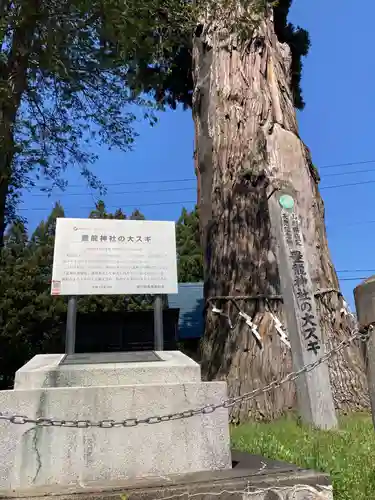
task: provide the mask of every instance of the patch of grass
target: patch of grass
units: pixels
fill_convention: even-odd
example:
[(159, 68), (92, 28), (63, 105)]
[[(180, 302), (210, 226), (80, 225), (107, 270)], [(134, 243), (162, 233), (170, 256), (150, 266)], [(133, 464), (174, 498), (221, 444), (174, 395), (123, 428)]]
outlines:
[(361, 413), (356, 413), (345, 417), (340, 418), (339, 431), (323, 431), (301, 425), (295, 419), (287, 418), (269, 423), (252, 423), (240, 426), (232, 429), (232, 444), (235, 449), (261, 455), (273, 459), (277, 459), (296, 464), (301, 467), (313, 469), (330, 474), (333, 483), (335, 500), (368, 500), (375, 499), (375, 433), (370, 415)]

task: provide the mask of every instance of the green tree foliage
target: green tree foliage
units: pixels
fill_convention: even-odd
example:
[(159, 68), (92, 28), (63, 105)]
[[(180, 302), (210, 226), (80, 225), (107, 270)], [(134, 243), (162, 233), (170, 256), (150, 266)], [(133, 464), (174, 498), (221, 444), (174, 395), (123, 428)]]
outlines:
[[(169, 40), (164, 50), (160, 52), (157, 60), (152, 52), (148, 58), (145, 52), (141, 52), (141, 57), (133, 60), (128, 77), (129, 84), (137, 91), (153, 92), (156, 101), (163, 105), (170, 106), (175, 109), (178, 103), (182, 103), (185, 109), (191, 107), (193, 90), (192, 67), (192, 21), (181, 24), (174, 29), (173, 38)], [(275, 31), (280, 41), (289, 45), (292, 56), (292, 88), (294, 95), (294, 103), (297, 109), (303, 109), (305, 105), (303, 100), (301, 87), (302, 65), (302, 58), (307, 55), (310, 45), (309, 35), (307, 31), (288, 22), (288, 16), (293, 0), (233, 0), (244, 3), (245, 11), (249, 9), (260, 14), (268, 2), (273, 5)], [(244, 18), (244, 35), (251, 28), (248, 17)], [(195, 29), (195, 36), (199, 36), (201, 27), (196, 24)], [(218, 6), (220, 2), (212, 2), (209, 8), (214, 9)], [(231, 26), (232, 29), (242, 30), (241, 26)], [(202, 4), (198, 1), (196, 5), (198, 9)], [(194, 11), (195, 16), (198, 11)]]
[(183, 208), (181, 215), (176, 225), (176, 240), (178, 264), (178, 278), (179, 282), (198, 282), (203, 280), (203, 256), (200, 241), (199, 214), (197, 208), (190, 212)]
[[(66, 301), (61, 297), (51, 297), (50, 292), (56, 221), (56, 217), (64, 217), (64, 209), (57, 203), (46, 220), (40, 223), (30, 237), (22, 221), (15, 222), (9, 228), (5, 236), (4, 246), (0, 253), (0, 389), (11, 387), (15, 371), (36, 354), (50, 352), (61, 352), (63, 345), (62, 335), (66, 317)], [(81, 313), (134, 310), (152, 307), (152, 296), (93, 296), (79, 298), (77, 310)], [(100, 202), (90, 215), (95, 216), (99, 213), (105, 218), (126, 219), (126, 215), (120, 210), (113, 214), (107, 213), (104, 203)], [(136, 218), (145, 218), (140, 212), (135, 210), (131, 217)]]
[(6, 221), (14, 215), (14, 207), (20, 188), (29, 185), (35, 177), (44, 177), (59, 185), (64, 185), (61, 175), (70, 165), (78, 166), (90, 185), (96, 187), (101, 185), (88, 168), (95, 156), (89, 148), (91, 141), (126, 150), (132, 145), (134, 138), (133, 124), (136, 117), (128, 104), (147, 105), (146, 117), (154, 124), (155, 119), (149, 112), (149, 105), (142, 97), (131, 92), (127, 84), (129, 66), (136, 60), (157, 60), (161, 51), (168, 50), (168, 40), (176, 40), (179, 28), (191, 9), (183, 0), (153, 0), (124, 2), (116, 0), (1, 0), (0, 5), (0, 244), (2, 243)]
[(293, 0), (279, 0), (275, 3), (274, 12), (274, 22), (276, 35), (278, 36), (280, 42), (288, 44), (291, 50), (292, 60), (291, 70), (292, 72), (292, 87), (294, 98), (294, 103), (297, 109), (303, 109), (305, 105), (302, 94), (301, 83), (303, 63), (302, 63), (303, 57), (307, 56), (310, 46), (310, 40), (308, 32), (304, 29), (300, 27), (296, 27), (291, 23), (288, 22), (288, 17), (292, 4)]
[(56, 217), (64, 214), (61, 206), (56, 205), (51, 214), (46, 221), (40, 224), (29, 241), (25, 227), (22, 223), (16, 223), (10, 227), (5, 239), (5, 245), (0, 254), (0, 388), (10, 387), (12, 383), (15, 369), (17, 369), (35, 354), (43, 352), (54, 352), (59, 340), (59, 336), (65, 310), (65, 302), (60, 298), (51, 301), (50, 290), (51, 269), (53, 250), (53, 238)]
[(96, 204), (96, 208), (89, 213), (89, 218), (102, 219), (110, 219), (127, 220), (125, 219), (134, 220), (145, 220), (145, 216), (137, 209), (134, 210), (128, 218), (119, 207), (114, 213), (108, 213), (106, 209), (105, 204), (101, 199)]

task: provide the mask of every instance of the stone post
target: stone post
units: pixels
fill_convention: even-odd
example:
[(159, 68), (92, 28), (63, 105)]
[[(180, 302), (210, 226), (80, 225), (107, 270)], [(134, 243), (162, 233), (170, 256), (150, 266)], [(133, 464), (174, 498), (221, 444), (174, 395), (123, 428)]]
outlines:
[[(300, 220), (296, 203), (296, 196), (292, 189), (285, 188), (272, 193), (269, 198), (269, 210), (272, 228), (277, 244), (277, 254), (280, 283), (283, 298), (286, 321), (292, 353), (293, 367), (295, 371), (299, 370), (304, 366), (315, 361), (325, 353), (325, 345), (322, 338), (319, 320), (317, 314), (313, 287), (306, 258), (304, 240), (300, 225)], [(299, 410), (302, 420), (319, 428), (329, 429), (337, 427), (337, 423), (327, 363), (323, 363), (310, 372), (301, 374), (296, 380), (297, 396)]]
[[(355, 288), (354, 293), (355, 302), (358, 321), (360, 328), (363, 328), (375, 323), (375, 275), (373, 275)], [(369, 393), (371, 404), (373, 424), (375, 429), (375, 327), (370, 333), (369, 340), (364, 346), (364, 351)]]

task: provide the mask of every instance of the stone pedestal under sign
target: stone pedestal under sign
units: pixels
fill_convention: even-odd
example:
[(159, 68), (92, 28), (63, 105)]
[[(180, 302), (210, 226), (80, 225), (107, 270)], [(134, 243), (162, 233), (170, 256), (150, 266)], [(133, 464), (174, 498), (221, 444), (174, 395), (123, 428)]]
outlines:
[(87, 421), (96, 422), (105, 420), (104, 425), (130, 418), (142, 418), (172, 414), (220, 402), (226, 398), (226, 382), (201, 382), (199, 365), (179, 352), (133, 353), (130, 359), (120, 358), (127, 353), (95, 355), (38, 355), (17, 372), (14, 390), (0, 391), (0, 412), (12, 415), (25, 416), (32, 419), (49, 418), (56, 421), (80, 421), (81, 428), (50, 426), (44, 428), (31, 423), (17, 425), (0, 419), (0, 489), (28, 489), (36, 486), (67, 485), (81, 485), (94, 481), (115, 481), (231, 468), (228, 420), (228, 411), (221, 408), (210, 414), (201, 414), (188, 418), (167, 420), (156, 424), (142, 424), (132, 427), (99, 428), (95, 427), (84, 428)]

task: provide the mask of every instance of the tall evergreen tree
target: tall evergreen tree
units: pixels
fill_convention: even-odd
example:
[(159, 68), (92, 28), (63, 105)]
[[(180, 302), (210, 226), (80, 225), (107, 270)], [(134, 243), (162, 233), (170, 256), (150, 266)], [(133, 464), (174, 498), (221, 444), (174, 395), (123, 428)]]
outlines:
[[(106, 219), (112, 219), (125, 220), (128, 218), (124, 212), (119, 208), (113, 213), (108, 213), (105, 204), (103, 200), (99, 200), (96, 204), (95, 209), (90, 212), (89, 218)], [(145, 220), (145, 216), (136, 208), (129, 217), (129, 220)]]
[(135, 209), (131, 214), (129, 218), (131, 220), (145, 220), (145, 216), (137, 209)]
[(203, 254), (200, 241), (199, 218), (199, 214), (197, 208), (190, 212), (183, 208), (181, 215), (176, 224), (176, 239), (178, 266), (178, 280), (183, 283), (192, 282), (198, 282), (203, 280)]
[(36, 354), (47, 352), (58, 352), (62, 345), (61, 338), (61, 331), (66, 306), (62, 298), (55, 299), (50, 296), (50, 286), (53, 252), (54, 236), (56, 216), (64, 216), (61, 205), (56, 205), (47, 220), (40, 223), (29, 241), (26, 230), (23, 224), (18, 223), (11, 226), (5, 238), (5, 245), (0, 252), (0, 368), (0, 387), (5, 388), (11, 388), (15, 371)]
[(5, 242), (8, 250), (15, 254), (23, 250), (28, 240), (27, 230), (24, 222), (20, 220), (13, 222), (9, 227), (8, 231), (5, 235)]

